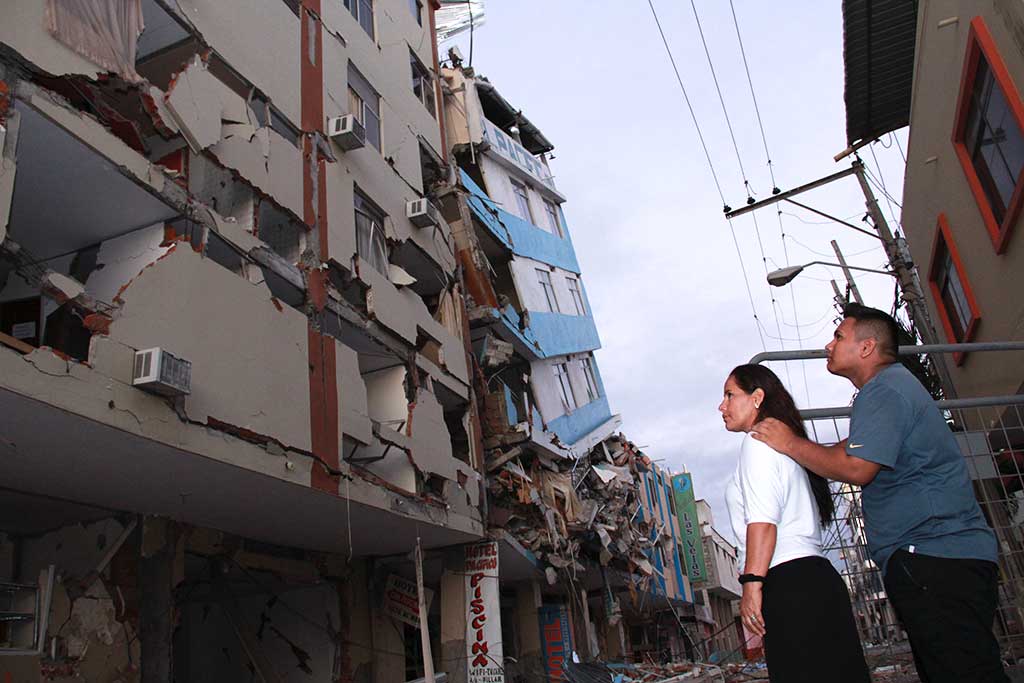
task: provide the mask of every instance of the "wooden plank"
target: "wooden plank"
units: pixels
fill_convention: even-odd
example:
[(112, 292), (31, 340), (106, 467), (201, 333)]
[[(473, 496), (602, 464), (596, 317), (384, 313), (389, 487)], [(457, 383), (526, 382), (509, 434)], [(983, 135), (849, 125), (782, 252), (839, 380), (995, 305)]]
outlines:
[(0, 332), (0, 343), (13, 349), (23, 354), (28, 354), (35, 350), (33, 346), (16, 338)]

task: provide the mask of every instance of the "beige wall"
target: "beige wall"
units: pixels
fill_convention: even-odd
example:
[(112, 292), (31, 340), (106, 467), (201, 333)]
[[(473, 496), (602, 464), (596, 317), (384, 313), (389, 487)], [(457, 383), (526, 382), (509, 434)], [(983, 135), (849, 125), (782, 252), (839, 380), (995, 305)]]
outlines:
[[(974, 341), (1024, 340), (1024, 251), (1024, 229), (1020, 217), (1003, 254), (997, 255), (952, 144), (954, 121), (971, 20), (977, 15), (983, 19), (1018, 90), (1024, 91), (1024, 6), (1010, 0), (926, 0), (919, 5), (918, 38), (902, 222), (929, 301), (929, 310), (941, 339), (946, 337), (928, 282), (940, 213), (945, 213), (982, 318)], [(961, 396), (1016, 394), (1024, 378), (1024, 353), (970, 353), (959, 368), (951, 363), (954, 381)]]

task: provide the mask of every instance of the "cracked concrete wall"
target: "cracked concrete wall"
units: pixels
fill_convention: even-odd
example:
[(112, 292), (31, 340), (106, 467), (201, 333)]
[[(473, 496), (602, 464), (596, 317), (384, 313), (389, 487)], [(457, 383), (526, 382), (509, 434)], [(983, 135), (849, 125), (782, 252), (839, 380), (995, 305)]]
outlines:
[[(311, 446), (308, 387), (303, 380), (308, 374), (308, 319), (290, 307), (276, 308), (271, 302), (271, 293), (264, 284), (254, 285), (179, 244), (168, 256), (144, 271), (120, 296), (126, 303), (110, 327), (111, 339), (136, 349), (158, 346), (192, 362), (192, 394), (184, 399), (184, 408), (190, 419), (204, 423), (210, 417), (271, 437), (288, 446), (309, 451)], [(114, 372), (111, 368), (96, 367), (100, 371)]]
[(300, 64), (300, 31), (299, 20), (284, 2), (264, 2), (256, 9), (249, 0), (173, 0), (179, 9), (178, 16), (182, 17), (239, 73), (263, 92), (294, 126), (298, 127), (301, 121)]
[(424, 190), (420, 167), (420, 139), (424, 140), (439, 157), (443, 157), (439, 122), (413, 93), (410, 78), (410, 50), (432, 72), (433, 58), (425, 7), (423, 27), (417, 25), (405, 0), (380, 0), (375, 3), (377, 40), (371, 39), (341, 2), (324, 3), (323, 10), (324, 105), (326, 118), (349, 114), (347, 72), (350, 61), (381, 96), (382, 146), (380, 152), (371, 146), (347, 152), (336, 149), (339, 161), (328, 165), (328, 208), (332, 258), (346, 265), (355, 251), (352, 190), (338, 187), (355, 183), (389, 216), (386, 227), (389, 237), (398, 241), (412, 240), (449, 274), (454, 271), (455, 259), (447, 243), (450, 238), (447, 226), (438, 229), (414, 227), (406, 217), (406, 202), (419, 198)]
[(286, 683), (329, 683), (339, 679), (335, 671), (339, 648), (344, 647), (336, 635), (341, 620), (338, 590), (333, 584), (307, 585), (285, 584), (266, 572), (250, 572), (248, 585), (237, 583), (216, 585), (180, 606), (181, 619), (176, 640), (176, 677), (194, 683), (214, 683), (249, 680), (253, 674), (251, 659), (243, 647), (237, 631), (242, 630), (251, 643), (258, 647), (257, 659), (270, 668), (267, 679)]
[(165, 244), (164, 224), (160, 223), (101, 243), (96, 261), (97, 267), (89, 276), (84, 284), (89, 295), (101, 301), (112, 304), (123, 286), (142, 273), (144, 269), (164, 256), (170, 251), (171, 245)]

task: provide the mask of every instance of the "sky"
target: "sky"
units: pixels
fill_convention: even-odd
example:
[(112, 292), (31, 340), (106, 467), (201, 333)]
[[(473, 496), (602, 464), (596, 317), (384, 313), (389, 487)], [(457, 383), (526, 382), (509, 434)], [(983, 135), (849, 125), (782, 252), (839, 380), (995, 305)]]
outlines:
[[(442, 45), (441, 59), (452, 44), (485, 76), (553, 142), (555, 184), (569, 199), (563, 206), (603, 345), (596, 356), (612, 409), (623, 416), (622, 432), (669, 471), (692, 471), (696, 495), (711, 503), (718, 531), (733, 539), (724, 505), (724, 488), (735, 466), (742, 435), (725, 432), (717, 408), (728, 371), (764, 350), (821, 348), (830, 340), (836, 317), (830, 278), (843, 282), (839, 269), (813, 265), (785, 288), (769, 288), (765, 271), (817, 260), (836, 261), (829, 241), (835, 239), (851, 265), (878, 269), (887, 263), (879, 241), (788, 204), (764, 209), (732, 221), (736, 241), (723, 215), (722, 200), (648, 3), (644, 0), (488, 0), (484, 25), (462, 34)], [(841, 2), (732, 0), (778, 188), (786, 190), (850, 166), (832, 158), (846, 147)], [(726, 203), (736, 208), (746, 203), (745, 174), (755, 200), (771, 196), (772, 181), (729, 2), (725, 0), (652, 0), (705, 140)], [(801, 407), (848, 406), (855, 390), (846, 380), (828, 375), (823, 361), (771, 363)], [(875, 191), (894, 230), (898, 228), (907, 129), (860, 151), (863, 161), (894, 201)], [(854, 176), (800, 196), (796, 200), (861, 226), (865, 200)], [(856, 273), (856, 281), (866, 304), (890, 310), (896, 282), (889, 275)], [(735, 149), (699, 33), (696, 9), (736, 140)]]

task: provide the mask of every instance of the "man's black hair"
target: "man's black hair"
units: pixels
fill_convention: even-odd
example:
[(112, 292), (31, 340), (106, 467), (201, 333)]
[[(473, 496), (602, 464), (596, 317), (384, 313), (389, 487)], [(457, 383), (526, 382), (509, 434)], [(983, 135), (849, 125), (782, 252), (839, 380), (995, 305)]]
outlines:
[(879, 352), (893, 360), (897, 359), (898, 340), (900, 336), (900, 327), (894, 318), (883, 311), (856, 303), (849, 303), (844, 308), (843, 314), (845, 318), (853, 318), (856, 322), (857, 334), (858, 338), (865, 336), (873, 337), (878, 343)]

